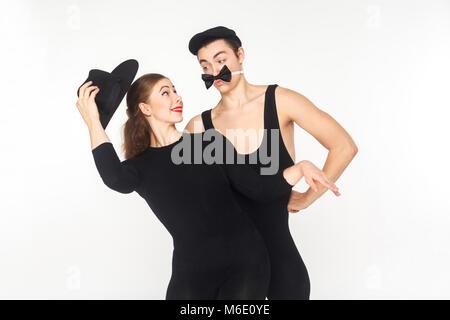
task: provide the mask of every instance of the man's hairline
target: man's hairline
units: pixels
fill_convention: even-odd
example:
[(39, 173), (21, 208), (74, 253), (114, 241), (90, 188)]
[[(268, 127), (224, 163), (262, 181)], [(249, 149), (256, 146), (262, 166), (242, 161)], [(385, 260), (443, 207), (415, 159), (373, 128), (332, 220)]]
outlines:
[[(222, 38), (216, 38), (212, 41), (208, 42), (208, 44), (203, 44), (197, 51), (196, 57), (198, 58), (198, 53), (200, 50), (201, 49), (206, 46), (213, 43), (214, 42), (218, 40), (224, 40), (225, 42), (227, 46), (231, 49), (234, 54), (235, 54), (234, 50), (227, 41), (225, 41), (227, 39), (233, 40), (233, 39), (228, 37), (224, 37)], [(199, 60), (197, 61), (200, 63), (202, 63)], [(239, 46), (242, 47), (242, 46), (243, 45)]]

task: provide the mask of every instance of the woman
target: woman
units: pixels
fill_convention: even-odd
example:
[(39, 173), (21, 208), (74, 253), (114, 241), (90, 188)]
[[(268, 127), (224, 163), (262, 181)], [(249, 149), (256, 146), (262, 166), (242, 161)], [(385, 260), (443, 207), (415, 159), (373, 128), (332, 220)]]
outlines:
[[(166, 299), (266, 299), (270, 277), (270, 265), (268, 253), (263, 239), (252, 222), (235, 201), (232, 189), (238, 190), (246, 197), (256, 199), (262, 196), (258, 175), (251, 169), (240, 168), (239, 164), (229, 164), (225, 166), (200, 164), (175, 164), (172, 151), (185, 139), (196, 138), (202, 142), (202, 156), (206, 146), (204, 133), (191, 134), (178, 132), (174, 125), (182, 120), (183, 103), (170, 80), (159, 74), (145, 74), (132, 84), (127, 94), (127, 113), (129, 118), (125, 126), (125, 148), (126, 160), (121, 163), (99, 120), (98, 111), (94, 99), (99, 90), (89, 82), (81, 87), (77, 106), (90, 132), (92, 152), (96, 166), (104, 183), (113, 190), (123, 193), (135, 191), (146, 200), (149, 206), (173, 237), (174, 245), (172, 274), (166, 293)], [(285, 179), (278, 189), (270, 191), (273, 198), (292, 187)], [(289, 180), (301, 179), (302, 171), (291, 167)], [(231, 146), (227, 140), (223, 139), (223, 149)], [(195, 157), (195, 145), (191, 144), (191, 154)], [(280, 177), (273, 176), (274, 181), (280, 181)]]
[(270, 264), (264, 242), (254, 225), (233, 199), (230, 183), (249, 194), (258, 189), (258, 185), (251, 185), (251, 180), (243, 180), (229, 169), (224, 170), (218, 165), (174, 164), (171, 157), (172, 149), (181, 141), (199, 134), (179, 133), (174, 125), (182, 120), (182, 100), (169, 79), (159, 74), (145, 74), (131, 85), (126, 97), (128, 118), (124, 131), (126, 160), (120, 161), (100, 122), (95, 97), (100, 90), (89, 82), (80, 87), (77, 106), (89, 130), (93, 157), (99, 173), (106, 186), (120, 193), (130, 193), (135, 190), (147, 203), (172, 236), (174, 243), (171, 278), (166, 293), (166, 299), (265, 299), (270, 275)]

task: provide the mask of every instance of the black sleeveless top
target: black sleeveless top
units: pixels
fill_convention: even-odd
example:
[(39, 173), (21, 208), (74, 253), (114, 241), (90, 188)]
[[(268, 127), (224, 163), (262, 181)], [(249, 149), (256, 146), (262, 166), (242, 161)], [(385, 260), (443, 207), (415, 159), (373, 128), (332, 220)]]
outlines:
[[(246, 166), (251, 168), (259, 175), (262, 190), (259, 191), (259, 202), (268, 202), (290, 193), (293, 186), (288, 183), (283, 176), (283, 170), (295, 164), (294, 163), (286, 148), (282, 138), (275, 104), (275, 89), (278, 84), (273, 84), (268, 86), (265, 93), (264, 110), (264, 132), (262, 142), (258, 149), (248, 154), (241, 154), (233, 147), (234, 159), (240, 158), (244, 162)], [(201, 115), (205, 131), (210, 129), (218, 131), (214, 128), (211, 116), (211, 109), (203, 111)], [(278, 165), (269, 172), (261, 173), (262, 168), (268, 169), (271, 165), (262, 159), (261, 154), (267, 154), (268, 158), (272, 159), (278, 155)], [(245, 176), (250, 171), (246, 168), (240, 173)], [(227, 143), (233, 145), (222, 133), (221, 135)], [(241, 166), (244, 164), (238, 164), (233, 166), (233, 171)], [(249, 160), (253, 157), (256, 158), (256, 163)], [(249, 180), (254, 180), (254, 175), (248, 177)]]
[[(273, 146), (278, 142), (278, 148), (274, 148), (270, 156), (279, 155), (279, 169), (274, 175), (262, 175), (260, 170), (268, 166), (259, 155), (260, 148), (250, 154), (238, 154), (241, 157), (245, 158), (245, 165), (240, 164), (234, 167), (243, 180), (253, 181), (254, 172), (258, 174), (257, 179), (260, 185), (260, 197), (252, 198), (244, 195), (233, 188), (233, 193), (239, 204), (250, 217), (262, 236), (269, 253), (271, 268), (271, 278), (267, 296), (269, 300), (276, 299), (308, 299), (310, 290), (309, 277), (307, 269), (292, 237), (289, 227), (289, 214), (287, 206), (293, 186), (283, 178), (283, 170), (294, 165), (281, 136), (279, 123), (276, 109), (275, 92), (277, 84), (272, 84), (267, 87), (265, 95), (264, 110), (264, 132), (263, 143), (267, 143), (267, 150), (271, 151)], [(202, 117), (205, 130), (211, 129), (215, 130), (211, 118), (211, 109), (203, 112)], [(256, 156), (257, 163), (249, 163), (250, 155)], [(271, 131), (280, 134), (272, 136)], [(233, 153), (237, 154), (236, 149)]]

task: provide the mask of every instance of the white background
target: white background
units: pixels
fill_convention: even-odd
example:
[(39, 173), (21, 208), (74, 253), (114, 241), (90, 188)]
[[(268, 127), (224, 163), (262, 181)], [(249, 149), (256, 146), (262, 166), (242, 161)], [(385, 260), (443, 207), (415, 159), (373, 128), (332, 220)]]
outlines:
[[(265, 85), (275, 83), (299, 92), (336, 119), (351, 134), (360, 151), (337, 182), (343, 196), (326, 193), (304, 212), (290, 215), (291, 232), (308, 269), (311, 281), (311, 299), (450, 299), (450, 245), (449, 149), (450, 1), (356, 1), (266, 1), (35, 1), (0, 1), (1, 77), (0, 146), (1, 150), (0, 183), (0, 298), (79, 299), (163, 299), (171, 273), (172, 239), (138, 193), (121, 194), (107, 188), (102, 182), (93, 162), (88, 132), (76, 107), (76, 90), (93, 68), (109, 71), (125, 59), (136, 58), (141, 65), (137, 75), (158, 71), (171, 79), (184, 100), (184, 121), (177, 127), (181, 131), (191, 117), (216, 104), (221, 97), (213, 87), (208, 92), (200, 78), (201, 70), (196, 59), (188, 50), (188, 41), (196, 33), (221, 24), (234, 29), (242, 41), (246, 56), (244, 63), (245, 76), (250, 83)], [(295, 136), (296, 160), (307, 159), (322, 167), (328, 151), (298, 126)], [(126, 119), (124, 100), (106, 130), (121, 158), (122, 126)], [(294, 188), (302, 191), (307, 188), (303, 181)]]

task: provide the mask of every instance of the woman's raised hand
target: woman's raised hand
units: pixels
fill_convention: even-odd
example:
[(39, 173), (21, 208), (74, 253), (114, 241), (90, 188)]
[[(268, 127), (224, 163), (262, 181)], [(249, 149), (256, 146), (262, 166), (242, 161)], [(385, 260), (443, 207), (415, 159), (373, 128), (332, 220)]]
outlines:
[(96, 86), (91, 86), (92, 82), (93, 81), (89, 81), (81, 86), (79, 90), (79, 96), (76, 105), (84, 121), (88, 126), (95, 121), (100, 121), (99, 115), (98, 108), (95, 101), (95, 97), (100, 89)]

